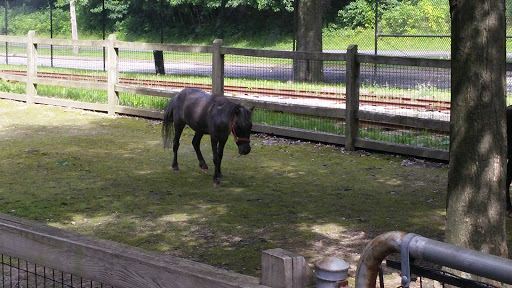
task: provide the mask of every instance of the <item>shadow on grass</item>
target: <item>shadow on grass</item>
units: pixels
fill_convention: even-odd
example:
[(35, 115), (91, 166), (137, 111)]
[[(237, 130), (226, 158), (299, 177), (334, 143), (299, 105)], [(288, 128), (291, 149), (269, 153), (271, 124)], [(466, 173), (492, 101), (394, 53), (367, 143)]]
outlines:
[(338, 147), (292, 141), (260, 135), (252, 138), (252, 152), (246, 156), (239, 156), (234, 141), (228, 139), (223, 162), (223, 179), (221, 188), (214, 189), (212, 180), (213, 166), (208, 136), (203, 137), (202, 149), (210, 169), (208, 175), (201, 172), (191, 144), (193, 134), (189, 128), (185, 130), (179, 153), (181, 173), (172, 173), (170, 151), (163, 150), (160, 135), (161, 124), (156, 121), (123, 117), (112, 117), (69, 109), (27, 105), (8, 102), (7, 107), (0, 101), (0, 183), (1, 212), (98, 237), (194, 260), (250, 275), (260, 275), (261, 250), (282, 248), (305, 256), (310, 263), (324, 256), (338, 256), (355, 265), (368, 240), (383, 232), (401, 230), (439, 239), (444, 235), (444, 212), (447, 168), (434, 165), (402, 165), (405, 158), (362, 152), (347, 152)]

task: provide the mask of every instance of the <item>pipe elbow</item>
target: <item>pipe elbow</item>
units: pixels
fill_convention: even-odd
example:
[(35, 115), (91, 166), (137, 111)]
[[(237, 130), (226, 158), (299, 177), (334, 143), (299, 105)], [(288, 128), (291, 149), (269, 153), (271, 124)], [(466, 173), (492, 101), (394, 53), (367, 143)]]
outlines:
[(379, 235), (367, 244), (360, 258), (357, 266), (355, 287), (358, 288), (376, 287), (376, 281), (380, 265), (386, 256), (396, 253), (400, 253), (402, 240), (408, 233), (397, 231), (392, 231)]

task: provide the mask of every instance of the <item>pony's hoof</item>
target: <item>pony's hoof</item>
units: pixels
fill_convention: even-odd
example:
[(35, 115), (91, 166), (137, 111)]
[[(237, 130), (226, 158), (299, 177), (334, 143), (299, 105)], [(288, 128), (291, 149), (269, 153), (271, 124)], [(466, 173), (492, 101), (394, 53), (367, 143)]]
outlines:
[(173, 171), (175, 174), (179, 174), (180, 172), (180, 170), (178, 169), (173, 169)]
[(206, 174), (207, 172), (208, 174), (208, 168), (202, 168), (202, 172)]
[(220, 188), (220, 183), (216, 183), (214, 182), (213, 184), (214, 188)]

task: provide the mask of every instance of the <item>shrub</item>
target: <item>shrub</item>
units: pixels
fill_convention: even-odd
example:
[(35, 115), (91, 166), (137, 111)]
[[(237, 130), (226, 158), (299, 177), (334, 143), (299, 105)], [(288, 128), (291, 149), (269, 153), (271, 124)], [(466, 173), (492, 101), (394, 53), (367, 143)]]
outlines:
[(339, 11), (337, 21), (338, 22), (345, 27), (348, 27), (353, 29), (358, 27), (367, 28), (373, 28), (375, 20), (375, 12), (373, 7), (365, 0), (357, 0), (347, 5), (344, 9)]
[[(48, 7), (45, 9), (35, 10), (26, 6), (21, 6), (17, 7), (12, 7), (8, 12), (8, 34), (10, 35), (23, 36), (27, 34), (29, 30), (35, 30), (38, 35), (49, 35), (51, 30), (50, 23), (50, 15)], [(53, 31), (63, 35), (71, 35), (69, 12), (58, 9), (53, 9)], [(5, 12), (2, 10), (1, 17), (3, 18)]]
[(449, 34), (450, 32), (451, 21), (449, 11), (449, 2), (442, 0), (421, 0), (417, 6), (423, 16), (428, 24), (427, 30), (429, 33), (444, 34)]
[(409, 1), (405, 1), (401, 4), (396, 6), (385, 12), (382, 17), (382, 21), (380, 27), (382, 28), (382, 32), (385, 32), (393, 34), (407, 34), (411, 32), (415, 28), (421, 20), (421, 12), (417, 10), (415, 6)]
[(410, 1), (404, 1), (385, 12), (382, 17), (381, 26), (381, 32), (401, 35), (404, 34), (447, 34), (450, 30), (450, 25), (449, 6), (447, 1), (435, 0), (421, 0), (415, 5)]

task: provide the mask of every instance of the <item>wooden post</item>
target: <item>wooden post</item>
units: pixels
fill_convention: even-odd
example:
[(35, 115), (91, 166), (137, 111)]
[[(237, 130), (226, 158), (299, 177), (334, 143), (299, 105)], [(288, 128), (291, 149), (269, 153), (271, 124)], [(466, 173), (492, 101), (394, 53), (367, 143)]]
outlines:
[(348, 150), (355, 150), (354, 142), (358, 136), (359, 120), (358, 116), (359, 106), (359, 90), (360, 64), (356, 61), (357, 49), (357, 45), (350, 45), (347, 50), (346, 71), (347, 76), (346, 91), (346, 129), (345, 148)]
[(108, 115), (115, 115), (115, 111), (116, 107), (119, 103), (118, 93), (116, 90), (116, 86), (119, 82), (119, 52), (118, 48), (115, 48), (116, 34), (111, 34), (108, 38), (108, 48), (107, 46), (108, 54), (108, 107)]
[(163, 51), (159, 50), (154, 50), (153, 52), (154, 58), (156, 75), (165, 75), (165, 69), (164, 60)]
[(223, 39), (217, 39), (213, 41), (212, 62), (212, 94), (220, 95), (224, 95), (224, 54), (221, 54), (221, 47), (223, 44)]
[(37, 95), (37, 84), (33, 82), (35, 82), (37, 75), (37, 60), (38, 56), (37, 49), (37, 45), (34, 41), (35, 35), (35, 31), (32, 30), (28, 32), (27, 51), (27, 73), (26, 104), (33, 104), (34, 102), (33, 97)]
[(264, 251), (262, 255), (262, 273), (261, 284), (267, 286), (274, 288), (303, 288), (314, 283), (313, 273), (311, 268), (303, 257), (279, 248)]

